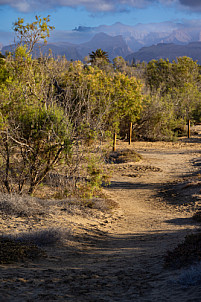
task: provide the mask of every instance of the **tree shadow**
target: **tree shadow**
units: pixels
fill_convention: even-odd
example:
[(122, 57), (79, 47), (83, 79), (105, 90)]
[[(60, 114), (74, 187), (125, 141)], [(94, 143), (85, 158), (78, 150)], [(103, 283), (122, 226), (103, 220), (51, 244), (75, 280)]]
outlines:
[(183, 142), (191, 144), (194, 143), (192, 144), (196, 143), (200, 144), (201, 142), (201, 134), (193, 134), (193, 135), (189, 137), (191, 138), (186, 137), (180, 138), (180, 141)]
[(167, 220), (164, 222), (176, 225), (198, 225), (200, 224), (191, 218), (174, 218), (176, 219)]
[(162, 184), (158, 184), (154, 183), (155, 184), (149, 183), (136, 182), (118, 181), (111, 181), (110, 185), (106, 188), (109, 189), (121, 190), (124, 189), (134, 189), (132, 190), (139, 189), (150, 189), (155, 188), (160, 186)]

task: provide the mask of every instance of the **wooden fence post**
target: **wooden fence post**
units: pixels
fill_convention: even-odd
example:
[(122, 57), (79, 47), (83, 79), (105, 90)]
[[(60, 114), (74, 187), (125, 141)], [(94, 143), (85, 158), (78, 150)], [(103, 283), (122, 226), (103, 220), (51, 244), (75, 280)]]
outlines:
[(190, 120), (188, 120), (188, 138), (190, 138)]
[(132, 140), (132, 122), (130, 122), (129, 133), (129, 146), (131, 144)]
[(117, 151), (116, 150), (116, 132), (114, 132), (113, 139), (113, 152)]

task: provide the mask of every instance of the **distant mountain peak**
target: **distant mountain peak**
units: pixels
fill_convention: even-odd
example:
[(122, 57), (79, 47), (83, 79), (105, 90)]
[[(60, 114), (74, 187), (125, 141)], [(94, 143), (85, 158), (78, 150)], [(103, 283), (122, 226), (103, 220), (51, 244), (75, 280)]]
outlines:
[(94, 41), (101, 40), (112, 41), (110, 40), (115, 41), (124, 41), (123, 36), (121, 35), (112, 36), (107, 34), (103, 32), (99, 32), (101, 33), (98, 33), (90, 40), (94, 42)]
[(101, 32), (96, 34), (95, 35), (91, 40), (94, 40), (102, 38), (106, 39), (110, 39), (112, 37), (107, 34), (103, 32)]

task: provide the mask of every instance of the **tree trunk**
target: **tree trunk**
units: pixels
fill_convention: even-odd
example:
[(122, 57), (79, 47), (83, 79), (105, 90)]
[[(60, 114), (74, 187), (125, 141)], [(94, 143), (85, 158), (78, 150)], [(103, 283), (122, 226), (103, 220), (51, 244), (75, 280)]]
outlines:
[(188, 138), (190, 138), (190, 120), (188, 120)]
[(114, 132), (113, 139), (113, 152), (117, 151), (116, 150), (116, 132)]
[(129, 145), (131, 145), (132, 139), (132, 122), (130, 122), (129, 133)]

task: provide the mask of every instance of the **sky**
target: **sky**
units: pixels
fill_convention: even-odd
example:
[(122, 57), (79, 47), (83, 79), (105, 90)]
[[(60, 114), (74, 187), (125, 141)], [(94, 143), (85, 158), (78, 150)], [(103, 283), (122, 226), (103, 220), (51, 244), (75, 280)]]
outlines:
[[(117, 22), (120, 22), (126, 25), (134, 26), (140, 23), (144, 24), (155, 23), (159, 32), (161, 27), (161, 22), (169, 22), (169, 24), (175, 24), (182, 23), (187, 25), (198, 22), (200, 25), (201, 17), (201, 0), (115, 0), (31, 0), (0, 0), (0, 43), (7, 45), (13, 43), (14, 39), (12, 25), (19, 18), (23, 18), (25, 23), (32, 23), (35, 19), (35, 15), (43, 17), (50, 15), (50, 24), (56, 28), (52, 34), (52, 39), (66, 40), (76, 33), (72, 30), (80, 27), (96, 27), (102, 25), (111, 25)], [(78, 39), (82, 40), (81, 33), (79, 33)]]

